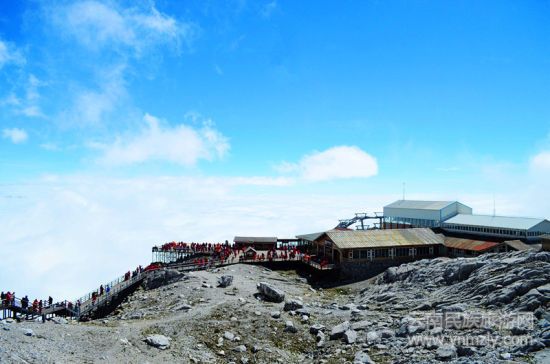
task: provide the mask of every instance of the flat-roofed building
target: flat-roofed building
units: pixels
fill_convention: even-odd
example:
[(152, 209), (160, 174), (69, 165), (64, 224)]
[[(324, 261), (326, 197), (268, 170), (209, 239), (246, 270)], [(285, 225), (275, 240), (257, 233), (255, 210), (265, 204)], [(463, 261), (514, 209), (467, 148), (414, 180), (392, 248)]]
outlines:
[(473, 209), (457, 201), (431, 201), (409, 200), (398, 200), (384, 207), (384, 224), (385, 228), (414, 227), (426, 227), (433, 228), (440, 227), (443, 221), (459, 214), (471, 214)]
[(458, 214), (444, 222), (442, 227), (444, 231), (455, 234), (477, 236), (488, 237), (496, 239), (507, 240), (518, 239), (532, 242), (539, 241), (541, 236), (550, 232), (550, 220), (536, 218), (514, 217), (484, 215)]

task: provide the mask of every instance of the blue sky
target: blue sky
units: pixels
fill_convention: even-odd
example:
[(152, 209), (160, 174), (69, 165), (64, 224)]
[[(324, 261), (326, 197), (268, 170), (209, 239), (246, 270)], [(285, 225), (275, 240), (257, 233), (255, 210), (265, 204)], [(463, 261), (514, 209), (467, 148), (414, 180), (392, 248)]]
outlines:
[[(87, 1), (0, 1), (0, 185), (3, 244), (15, 254), (21, 246), (42, 245), (47, 254), (28, 258), (36, 273), (61, 278), (65, 262), (81, 258), (58, 252), (82, 240), (88, 252), (73, 272), (89, 277), (89, 285), (126, 269), (126, 264), (147, 263), (150, 246), (155, 239), (222, 240), (243, 233), (289, 235), (332, 227), (336, 220), (360, 210), (375, 210), (401, 196), (403, 181), (409, 198), (460, 199), (479, 212), (492, 212), (493, 196), (500, 214), (550, 217), (550, 206), (542, 202), (549, 196), (550, 157), (550, 1), (341, 1), (337, 2), (259, 1)], [(89, 270), (100, 262), (106, 263), (105, 276), (92, 275)], [(81, 287), (70, 281), (59, 294), (76, 294)], [(11, 278), (15, 271), (1, 267), (0, 280)], [(125, 257), (104, 258), (118, 248)], [(126, 254), (128, 246), (137, 247), (132, 254)]]

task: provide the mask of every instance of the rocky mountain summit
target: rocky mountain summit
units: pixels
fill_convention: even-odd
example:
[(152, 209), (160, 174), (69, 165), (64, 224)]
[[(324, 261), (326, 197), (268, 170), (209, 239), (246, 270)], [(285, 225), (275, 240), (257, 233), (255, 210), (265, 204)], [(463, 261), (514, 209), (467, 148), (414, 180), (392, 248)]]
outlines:
[(263, 267), (239, 264), (213, 270), (185, 273), (169, 270), (156, 272), (111, 315), (103, 319), (82, 323), (57, 319), (44, 323), (8, 320), (0, 320), (0, 363), (44, 362), (48, 363), (86, 362), (127, 363), (436, 363), (443, 362), (464, 363), (549, 362), (550, 328), (550, 252), (529, 252), (494, 254), (472, 258), (423, 260), (392, 268), (369, 280), (335, 288), (317, 288), (293, 271), (272, 271)]

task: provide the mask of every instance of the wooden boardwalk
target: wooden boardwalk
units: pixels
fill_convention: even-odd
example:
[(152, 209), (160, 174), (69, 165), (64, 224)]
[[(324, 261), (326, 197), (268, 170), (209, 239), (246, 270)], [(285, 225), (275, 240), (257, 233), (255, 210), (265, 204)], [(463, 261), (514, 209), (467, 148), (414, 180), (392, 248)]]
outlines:
[[(34, 319), (43, 315), (48, 319), (54, 316), (71, 317), (81, 320), (103, 317), (114, 310), (123, 300), (136, 290), (152, 271), (138, 271), (135, 275), (128, 277), (122, 276), (108, 283), (105, 287), (109, 286), (109, 291), (99, 295), (97, 291), (93, 291), (70, 303), (66, 301), (56, 303), (49, 307), (43, 308), (41, 312), (36, 312), (31, 309), (22, 309), (20, 299), (16, 298), (13, 302), (7, 305), (2, 305), (2, 312), (3, 318), (12, 317), (19, 317), (23, 319)], [(315, 269), (324, 271), (335, 269), (333, 264), (322, 265), (308, 259), (302, 254), (298, 254), (291, 258), (271, 258), (259, 259), (247, 258), (243, 255), (223, 260), (211, 257), (204, 257), (211, 254), (203, 252), (195, 253), (187, 251), (183, 261), (163, 264), (162, 268), (175, 269), (181, 272), (187, 272), (211, 269), (238, 264), (255, 264), (260, 265), (278, 263), (302, 263)], [(95, 292), (96, 300), (92, 299)]]

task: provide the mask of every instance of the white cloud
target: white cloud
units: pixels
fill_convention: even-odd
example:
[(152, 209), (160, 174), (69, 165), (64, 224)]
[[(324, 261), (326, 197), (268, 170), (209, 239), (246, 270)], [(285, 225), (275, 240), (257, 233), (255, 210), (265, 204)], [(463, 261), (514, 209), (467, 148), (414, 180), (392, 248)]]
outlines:
[(0, 70), (7, 64), (12, 64), (21, 65), (25, 63), (25, 59), (20, 51), (7, 42), (0, 40)]
[(362, 178), (366, 178), (374, 176), (378, 173), (378, 164), (374, 157), (355, 146), (337, 146), (321, 152), (316, 152), (305, 156), (297, 163), (284, 162), (275, 167), (280, 173), (288, 173), (297, 172), (303, 180), (311, 182), (323, 181), (337, 179)]
[(72, 127), (76, 126), (85, 127), (96, 127), (102, 124), (108, 115), (115, 110), (116, 107), (121, 104), (127, 96), (127, 92), (125, 84), (124, 73), (126, 66), (125, 64), (119, 64), (106, 69), (97, 76), (99, 87), (95, 89), (85, 89), (76, 91), (71, 104), (70, 108), (62, 112), (58, 119), (66, 127)]
[(531, 158), (530, 163), (530, 167), (533, 171), (537, 172), (538, 171), (550, 171), (550, 151), (543, 151), (536, 155)]
[[(119, 179), (85, 176), (51, 176), (15, 186), (11, 194), (25, 196), (20, 199), (5, 199), (0, 206), (0, 232), (3, 256), (19, 256), (19, 264), (0, 264), (0, 276), (17, 292), (37, 296), (53, 295), (55, 299), (75, 298), (133, 268), (139, 264), (146, 265), (151, 261), (151, 246), (171, 240), (197, 241), (218, 241), (231, 240), (237, 234), (252, 234), (287, 237), (334, 227), (340, 218), (352, 216), (354, 212), (366, 210), (365, 201), (374, 205), (368, 211), (372, 211), (388, 197), (382, 196), (367, 197), (354, 194), (347, 197), (326, 195), (320, 196), (292, 196), (283, 192), (277, 194), (277, 186), (267, 195), (252, 192), (250, 182), (255, 180), (263, 190), (266, 178), (222, 178), (164, 177)], [(18, 254), (22, 251), (35, 251), (38, 245), (40, 254)], [(246, 188), (238, 188), (243, 183)]]
[(144, 49), (154, 46), (159, 43), (168, 43), (178, 47), (183, 42), (190, 43), (196, 34), (195, 26), (177, 21), (176, 19), (158, 11), (153, 4), (147, 8), (130, 7), (125, 9), (113, 3), (89, 0), (71, 3), (67, 6), (56, 9), (53, 17), (56, 24), (69, 34), (75, 37), (77, 41), (90, 49), (99, 50), (106, 46), (118, 46), (132, 48), (138, 56)]
[(229, 143), (226, 137), (216, 130), (209, 119), (203, 123), (202, 127), (196, 128), (183, 124), (173, 126), (167, 125), (157, 118), (146, 113), (143, 119), (146, 125), (138, 134), (120, 137), (112, 144), (95, 143), (95, 147), (100, 149), (104, 152), (99, 162), (109, 165), (124, 165), (154, 161), (166, 161), (185, 166), (193, 166), (200, 160), (211, 160), (224, 156), (229, 149)]
[(25, 130), (17, 128), (7, 128), (2, 130), (2, 135), (4, 139), (9, 139), (12, 143), (17, 144), (23, 143), (24, 142), (28, 139), (28, 135)]

